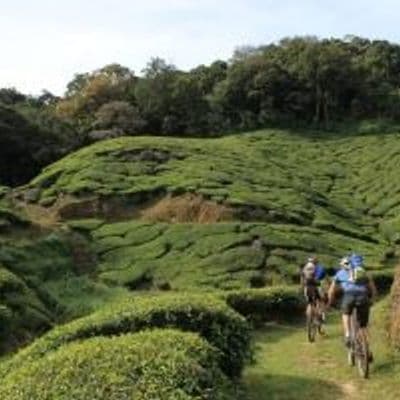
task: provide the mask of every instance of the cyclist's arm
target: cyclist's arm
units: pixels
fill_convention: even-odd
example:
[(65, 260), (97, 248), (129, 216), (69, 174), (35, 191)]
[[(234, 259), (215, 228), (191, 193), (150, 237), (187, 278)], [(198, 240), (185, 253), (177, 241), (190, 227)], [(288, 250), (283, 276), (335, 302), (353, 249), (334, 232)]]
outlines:
[(305, 282), (304, 278), (303, 267), (301, 267), (300, 272), (300, 284), (303, 289)]
[(333, 279), (330, 285), (328, 292), (328, 302), (330, 305), (333, 304), (334, 300), (335, 300), (336, 288), (336, 281), (337, 280)]

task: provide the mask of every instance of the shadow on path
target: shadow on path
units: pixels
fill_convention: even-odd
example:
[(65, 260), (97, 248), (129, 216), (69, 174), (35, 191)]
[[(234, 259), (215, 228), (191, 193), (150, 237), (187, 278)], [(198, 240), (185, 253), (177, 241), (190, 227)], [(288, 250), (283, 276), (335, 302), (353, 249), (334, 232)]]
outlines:
[(345, 399), (347, 395), (340, 386), (330, 382), (318, 379), (307, 378), (285, 375), (253, 374), (247, 377), (246, 386), (252, 389), (247, 391), (248, 394), (245, 400), (316, 400), (341, 400)]

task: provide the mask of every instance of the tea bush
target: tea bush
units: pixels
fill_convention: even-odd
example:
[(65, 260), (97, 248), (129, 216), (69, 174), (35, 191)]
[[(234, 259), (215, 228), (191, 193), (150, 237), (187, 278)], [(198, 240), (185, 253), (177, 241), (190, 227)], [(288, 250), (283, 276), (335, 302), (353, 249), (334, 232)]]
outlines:
[(150, 328), (177, 328), (184, 331), (197, 332), (211, 344), (221, 352), (221, 368), (230, 378), (239, 376), (245, 363), (251, 357), (250, 334), (250, 328), (245, 319), (234, 311), (222, 300), (213, 295), (207, 294), (170, 293), (161, 295), (151, 295), (139, 297), (127, 297), (109, 305), (89, 316), (74, 321), (66, 325), (57, 327), (25, 349), (21, 351), (14, 357), (0, 368), (0, 377), (23, 363), (38, 360), (49, 352), (57, 349), (63, 345), (71, 342), (97, 336), (106, 336), (117, 335), (135, 332)]
[(68, 400), (122, 400), (126, 399), (145, 400), (153, 399), (178, 400), (228, 400), (234, 398), (233, 385), (221, 371), (218, 365), (220, 353), (196, 334), (164, 329), (109, 338), (99, 337), (61, 346), (57, 351), (48, 353), (43, 358), (21, 365), (3, 380), (0, 390), (0, 399), (5, 400), (45, 400), (49, 399)]

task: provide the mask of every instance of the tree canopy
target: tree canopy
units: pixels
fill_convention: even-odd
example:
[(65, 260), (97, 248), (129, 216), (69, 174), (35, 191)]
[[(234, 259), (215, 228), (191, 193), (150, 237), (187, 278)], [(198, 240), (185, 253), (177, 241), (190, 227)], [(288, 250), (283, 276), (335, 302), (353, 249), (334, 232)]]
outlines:
[[(46, 91), (36, 97), (25, 95), (12, 88), (0, 88), (0, 135), (3, 146), (0, 151), (1, 160), (22, 159), (15, 175), (11, 172), (7, 161), (3, 161), (0, 183), (15, 184), (23, 182), (39, 168), (83, 144), (105, 137), (143, 134), (193, 136), (215, 136), (227, 131), (242, 131), (285, 124), (292, 126), (327, 128), (340, 121), (382, 118), (397, 121), (400, 117), (400, 45), (383, 40), (371, 40), (349, 35), (342, 39), (322, 39), (311, 37), (284, 38), (279, 42), (255, 47), (247, 46), (238, 48), (229, 61), (218, 60), (209, 65), (201, 65), (189, 71), (183, 71), (159, 58), (151, 59), (139, 77), (130, 68), (117, 64), (111, 64), (91, 72), (78, 73), (67, 85), (65, 95), (59, 98)], [(35, 167), (26, 169), (26, 163)]]

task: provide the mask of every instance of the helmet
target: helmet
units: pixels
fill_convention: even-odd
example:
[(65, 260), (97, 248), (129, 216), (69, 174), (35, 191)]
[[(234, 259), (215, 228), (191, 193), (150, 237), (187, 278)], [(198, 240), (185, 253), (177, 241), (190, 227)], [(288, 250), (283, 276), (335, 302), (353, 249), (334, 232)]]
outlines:
[(305, 269), (315, 269), (315, 266), (313, 262), (307, 262), (306, 266), (305, 264)]
[(340, 262), (340, 266), (346, 269), (350, 269), (351, 267), (350, 259), (347, 257), (343, 257)]
[(308, 263), (312, 263), (315, 264), (319, 261), (318, 260), (317, 256), (310, 256), (307, 261)]

